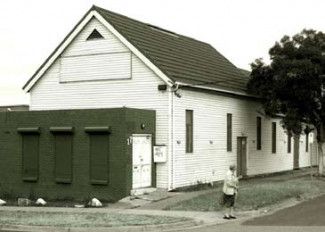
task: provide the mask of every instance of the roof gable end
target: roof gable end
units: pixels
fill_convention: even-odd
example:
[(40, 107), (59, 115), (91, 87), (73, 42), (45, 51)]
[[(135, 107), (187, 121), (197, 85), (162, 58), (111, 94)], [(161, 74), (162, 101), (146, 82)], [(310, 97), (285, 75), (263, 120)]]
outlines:
[(83, 29), (92, 18), (94, 17), (106, 27), (110, 31), (128, 48), (154, 72), (167, 84), (170, 86), (174, 83), (143, 54), (125, 38), (104, 18), (97, 11), (97, 7), (93, 6), (84, 16), (71, 31), (59, 45), (51, 54), (39, 68), (34, 74), (26, 83), (22, 88), (28, 93), (34, 86), (37, 82), (51, 66), (60, 56), (71, 43), (74, 39)]
[(246, 89), (247, 77), (241, 72), (228, 60), (210, 45), (206, 43), (145, 23), (141, 22), (96, 6), (93, 6), (72, 31), (37, 71), (24, 87), (25, 91), (30, 91), (35, 84), (52, 64), (72, 41), (76, 35), (80, 32), (90, 19), (94, 17), (98, 20), (111, 32), (132, 52), (166, 83), (170, 86), (176, 84), (205, 89), (207, 88), (219, 91), (233, 91), (241, 94), (246, 94)]

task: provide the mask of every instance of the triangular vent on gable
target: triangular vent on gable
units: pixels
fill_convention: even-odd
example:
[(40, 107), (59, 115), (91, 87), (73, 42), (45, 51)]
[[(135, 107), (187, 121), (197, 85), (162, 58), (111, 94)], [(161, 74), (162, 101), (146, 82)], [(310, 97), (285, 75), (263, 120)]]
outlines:
[(91, 34), (90, 34), (86, 40), (93, 40), (100, 39), (104, 39), (104, 37), (95, 29), (94, 29)]

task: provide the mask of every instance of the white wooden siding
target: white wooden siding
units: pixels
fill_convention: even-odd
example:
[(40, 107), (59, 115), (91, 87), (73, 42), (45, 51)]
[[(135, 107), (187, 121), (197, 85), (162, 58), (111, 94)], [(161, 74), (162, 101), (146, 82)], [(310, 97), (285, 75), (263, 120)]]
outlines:
[[(173, 188), (195, 184), (199, 182), (208, 182), (222, 180), (229, 165), (237, 163), (237, 136), (247, 136), (247, 174), (252, 175), (293, 169), (293, 140), (291, 153), (287, 154), (287, 137), (280, 124), (280, 119), (271, 119), (263, 117), (256, 111), (261, 111), (261, 106), (256, 102), (230, 97), (200, 92), (181, 90), (182, 98), (173, 97), (173, 108), (169, 110), (172, 101), (169, 102), (168, 93), (156, 90), (159, 84), (164, 84), (162, 80), (133, 54), (131, 60), (131, 79), (117, 80), (85, 81), (95, 73), (88, 73), (85, 78), (84, 72), (67, 72), (64, 77), (69, 83), (60, 83), (61, 70), (60, 65), (61, 59), (67, 60), (71, 57), (78, 57), (72, 63), (82, 61), (80, 57), (91, 56), (98, 60), (98, 64), (102, 64), (101, 53), (126, 53), (130, 52), (118, 39), (94, 18), (77, 37), (34, 87), (31, 91), (31, 110), (47, 110), (97, 108), (128, 107), (156, 110), (156, 143), (168, 145), (168, 137), (169, 121), (174, 123), (174, 131), (172, 144), (174, 149), (173, 156), (174, 164), (169, 166), (173, 169)], [(194, 122), (194, 153), (185, 153), (185, 109), (193, 110)], [(168, 163), (163, 164), (157, 164), (157, 187), (168, 188)], [(233, 121), (232, 151), (227, 153), (226, 126), (226, 114), (231, 112)], [(126, 72), (125, 67), (122, 59), (111, 66), (103, 65), (101, 74), (113, 72)], [(256, 116), (262, 117), (262, 150), (256, 150)], [(277, 122), (277, 151), (274, 155), (271, 151), (271, 128), (272, 122)], [(88, 36), (95, 27), (104, 36), (104, 40), (85, 41)], [(301, 166), (308, 166), (308, 154), (301, 153), (300, 162)], [(81, 82), (69, 82), (75, 78), (85, 80)], [(93, 67), (87, 62), (83, 62), (83, 66)], [(175, 118), (168, 120), (173, 112)], [(301, 151), (304, 151), (304, 145), (301, 143)]]
[[(174, 142), (175, 149), (174, 153), (175, 157), (174, 172), (174, 188), (195, 184), (199, 182), (208, 182), (222, 180), (230, 164), (237, 164), (237, 137), (242, 136), (247, 136), (247, 174), (252, 175), (282, 171), (287, 170), (292, 170), (293, 166), (293, 140), (291, 153), (287, 154), (287, 135), (280, 124), (280, 119), (272, 119), (266, 118), (257, 112), (262, 112), (259, 103), (251, 101), (230, 97), (199, 92), (181, 90), (182, 97), (174, 100), (175, 129)], [(193, 110), (194, 118), (194, 153), (185, 153), (185, 109)], [(227, 153), (226, 118), (227, 113), (231, 113), (233, 125), (232, 144), (232, 151)], [(262, 117), (262, 150), (256, 150), (256, 116)], [(277, 136), (276, 153), (272, 153), (271, 128), (272, 122), (276, 122), (277, 128)], [(306, 166), (310, 165), (306, 161), (310, 155), (301, 153), (301, 166)], [(302, 144), (300, 148), (304, 148)]]
[(89, 55), (66, 57), (62, 57), (60, 60), (60, 82), (86, 81), (106, 80), (123, 79), (127, 79), (131, 78), (131, 52), (124, 52), (122, 53), (110, 53), (93, 55)]
[[(110, 80), (100, 81), (60, 83), (60, 59), (56, 61), (53, 65), (38, 82), (31, 91), (31, 110), (44, 110), (98, 108), (127, 107), (156, 110), (156, 144), (168, 144), (168, 94), (163, 92), (158, 91), (157, 85), (164, 83), (157, 76), (134, 55), (132, 57), (132, 79), (124, 80)], [(87, 55), (105, 52), (128, 52), (123, 44), (116, 39), (111, 33), (101, 26), (99, 22), (93, 20), (77, 37), (73, 43), (66, 51), (63, 57), (74, 55)], [(168, 175), (167, 164), (157, 164), (157, 186), (161, 188), (167, 188)], [(95, 28), (108, 39), (84, 42), (85, 38)], [(91, 42), (93, 45), (87, 45)], [(122, 65), (121, 69), (125, 68)]]
[(311, 161), (312, 166), (314, 166), (318, 164), (317, 148), (318, 150), (317, 144), (318, 143), (315, 142), (311, 143), (310, 149)]
[[(94, 54), (108, 53), (129, 52), (125, 45), (120, 42), (111, 32), (107, 30), (105, 26), (100, 23), (97, 19), (93, 18), (85, 27), (68, 47), (62, 55), (63, 56), (74, 56)], [(103, 39), (90, 40), (88, 41), (86, 40), (91, 33), (95, 29), (105, 38)]]
[(305, 134), (301, 134), (300, 141), (300, 148), (299, 165), (301, 167), (306, 167), (311, 166), (313, 157), (311, 157), (311, 151), (310, 153), (311, 147), (309, 144), (309, 148), (307, 153), (306, 150), (306, 136)]

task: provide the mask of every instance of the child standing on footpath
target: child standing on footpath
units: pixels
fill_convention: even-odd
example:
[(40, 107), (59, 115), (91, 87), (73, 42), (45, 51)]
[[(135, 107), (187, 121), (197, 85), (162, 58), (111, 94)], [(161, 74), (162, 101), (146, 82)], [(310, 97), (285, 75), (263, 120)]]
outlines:
[(225, 207), (225, 213), (223, 218), (228, 220), (231, 219), (236, 219), (236, 218), (233, 213), (236, 199), (236, 196), (238, 192), (238, 184), (239, 182), (237, 177), (236, 176), (236, 167), (235, 165), (231, 165), (228, 170), (224, 181), (223, 190), (223, 204)]

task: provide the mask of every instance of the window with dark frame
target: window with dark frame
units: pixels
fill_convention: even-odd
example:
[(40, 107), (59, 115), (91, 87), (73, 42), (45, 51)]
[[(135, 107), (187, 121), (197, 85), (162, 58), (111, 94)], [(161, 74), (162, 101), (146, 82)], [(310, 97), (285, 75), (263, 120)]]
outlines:
[(90, 179), (90, 183), (96, 185), (107, 185), (109, 182), (109, 151), (110, 153), (109, 147), (109, 143), (110, 127), (104, 126), (98, 126), (100, 127), (94, 126), (96, 127), (85, 127), (85, 132), (88, 133), (89, 139), (89, 163)]
[(36, 181), (38, 180), (39, 170), (39, 134), (29, 133), (24, 133), (26, 134), (22, 134), (22, 142), (23, 162), (23, 172), (22, 176), (24, 181)]
[(230, 151), (228, 152), (232, 151), (232, 114), (228, 113), (227, 116), (227, 151)]
[(57, 183), (71, 183), (72, 181), (72, 134), (66, 133), (57, 133), (54, 135), (55, 145), (55, 179)]
[(186, 110), (186, 153), (192, 153), (193, 151), (193, 110)]
[(272, 122), (272, 153), (276, 153), (276, 122)]
[(309, 133), (306, 133), (306, 152), (310, 151), (309, 150)]
[(262, 134), (261, 136), (262, 131), (261, 124), (261, 117), (257, 117), (256, 120), (256, 131), (257, 129), (256, 134), (256, 148), (257, 150), (261, 150), (262, 146), (261, 145), (261, 140)]
[(104, 39), (104, 38), (95, 28), (87, 38), (86, 40), (93, 40)]
[(108, 183), (108, 173), (109, 175), (108, 165), (109, 159), (108, 161), (109, 151), (109, 135), (106, 133), (91, 133), (92, 134), (89, 134), (90, 145), (89, 143), (90, 155), (90, 180), (92, 184), (103, 185), (109, 184)]
[(27, 127), (25, 128), (17, 128), (17, 132), (21, 134), (22, 148), (21, 146), (22, 158), (22, 180), (25, 181), (33, 182), (37, 182), (39, 177), (39, 143), (40, 131), (40, 127)]
[(292, 141), (292, 133), (291, 132), (287, 132), (287, 153), (291, 153)]
[(67, 184), (72, 182), (73, 168), (72, 169), (73, 163), (72, 165), (73, 153), (73, 133), (74, 127), (50, 127), (50, 132), (53, 134), (54, 138), (55, 163), (54, 174), (55, 172), (55, 181), (58, 183), (62, 183)]

